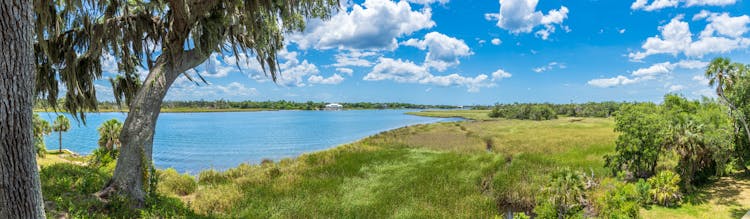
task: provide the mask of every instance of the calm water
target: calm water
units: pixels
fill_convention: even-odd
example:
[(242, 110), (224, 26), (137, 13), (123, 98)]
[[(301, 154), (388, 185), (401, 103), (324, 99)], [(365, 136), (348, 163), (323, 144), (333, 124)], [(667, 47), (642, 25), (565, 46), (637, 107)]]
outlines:
[[(154, 163), (159, 168), (173, 167), (181, 172), (197, 173), (201, 170), (212, 168), (223, 170), (244, 163), (257, 163), (266, 158), (277, 160), (281, 158), (298, 156), (303, 153), (321, 150), (353, 141), (387, 130), (414, 124), (447, 121), (455, 121), (459, 119), (422, 117), (403, 114), (408, 110), (353, 110), (349, 111), (274, 111), (252, 112), (190, 113), (162, 113), (157, 124), (154, 146)], [(124, 121), (125, 113), (98, 113), (87, 115), (87, 127), (75, 122), (71, 117), (71, 129), (63, 134), (63, 147), (80, 154), (88, 154), (97, 147), (98, 134), (96, 128), (104, 121), (114, 118)], [(58, 133), (53, 133), (45, 138), (48, 149), (58, 149)], [(56, 113), (39, 113), (42, 118), (52, 122)]]

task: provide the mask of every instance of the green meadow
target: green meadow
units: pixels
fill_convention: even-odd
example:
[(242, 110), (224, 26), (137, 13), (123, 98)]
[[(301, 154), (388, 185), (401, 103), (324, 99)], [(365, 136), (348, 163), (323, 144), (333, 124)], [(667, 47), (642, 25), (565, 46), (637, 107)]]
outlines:
[[(508, 211), (521, 212), (531, 210), (541, 189), (549, 180), (549, 175), (560, 168), (567, 167), (593, 176), (601, 185), (586, 193), (591, 197), (601, 197), (612, 177), (604, 167), (603, 155), (614, 152), (613, 120), (605, 118), (562, 118), (544, 121), (489, 119), (486, 111), (441, 111), (415, 113), (419, 115), (464, 117), (472, 120), (410, 126), (377, 134), (354, 143), (275, 162), (265, 161), (256, 165), (243, 165), (224, 171), (205, 171), (196, 176), (180, 174), (171, 169), (157, 171), (159, 175), (154, 207), (134, 212), (113, 202), (103, 204), (90, 195), (102, 187), (112, 170), (76, 165), (53, 153), (42, 159), (42, 181), (45, 200), (55, 200), (55, 206), (48, 206), (48, 216), (55, 217), (62, 215), (89, 217), (127, 217), (137, 213), (145, 217), (292, 218), (492, 218)], [(726, 177), (704, 188), (682, 206), (669, 208), (655, 206), (642, 209), (641, 215), (646, 218), (735, 218), (750, 205), (750, 179)]]

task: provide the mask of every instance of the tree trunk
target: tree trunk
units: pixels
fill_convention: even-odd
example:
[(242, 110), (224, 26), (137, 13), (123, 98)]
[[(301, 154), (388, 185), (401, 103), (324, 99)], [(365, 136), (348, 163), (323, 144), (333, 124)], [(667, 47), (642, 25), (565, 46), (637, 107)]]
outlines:
[(32, 117), (34, 78), (35, 72), (32, 42), (33, 30), (33, 14), (31, 1), (9, 0), (0, 1), (0, 57), (0, 218), (44, 218), (45, 216), (39, 176), (32, 136)]
[[(717, 94), (721, 99), (725, 101), (730, 108), (730, 114), (731, 116), (731, 111), (737, 111), (739, 116), (740, 123), (742, 124), (749, 142), (750, 142), (750, 129), (748, 129), (748, 125), (746, 119), (746, 118), (743, 112), (738, 110), (734, 104), (729, 101), (724, 95), (723, 89), (717, 89)], [(744, 158), (740, 154), (739, 158), (741, 162), (741, 167), (746, 174), (750, 173), (750, 169), (749, 169), (745, 166), (745, 162)]]
[(59, 135), (59, 151), (57, 152), (62, 153), (62, 134), (61, 136), (62, 131), (58, 131)]
[(198, 65), (207, 59), (208, 55), (197, 54), (196, 52), (185, 52), (183, 56), (179, 57), (180, 62), (174, 65), (170, 65), (167, 58), (163, 55), (157, 59), (155, 64), (129, 107), (129, 112), (121, 130), (120, 139), (121, 144), (116, 166), (113, 177), (102, 191), (97, 192), (96, 196), (103, 199), (107, 199), (114, 194), (121, 194), (126, 196), (136, 208), (144, 207), (146, 192), (143, 188), (148, 181), (147, 176), (152, 160), (153, 139), (157, 120), (160, 113), (162, 102), (169, 88), (179, 75), (183, 72)]

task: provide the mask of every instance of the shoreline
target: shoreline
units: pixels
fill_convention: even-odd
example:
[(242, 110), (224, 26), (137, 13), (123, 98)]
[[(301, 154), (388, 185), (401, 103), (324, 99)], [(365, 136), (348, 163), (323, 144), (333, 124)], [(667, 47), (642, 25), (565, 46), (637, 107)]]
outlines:
[[(271, 159), (272, 158), (265, 158), (255, 162), (243, 162), (225, 169), (207, 168), (194, 171), (177, 171), (179, 172), (194, 175), (204, 171), (213, 170), (223, 172), (241, 165), (246, 164), (252, 165), (259, 164), (265, 159), (273, 160), (275, 162), (285, 159), (295, 159), (307, 154), (314, 154), (336, 149), (342, 147), (353, 144), (355, 144), (386, 132), (418, 125), (459, 122), (464, 121), (476, 121), (476, 120), (459, 116), (447, 117), (424, 115), (415, 114), (421, 112), (431, 112), (422, 110), (424, 111), (403, 112), (404, 115), (418, 116), (437, 119), (435, 121), (409, 124), (377, 130), (372, 134), (350, 141), (333, 145), (323, 149), (304, 152), (296, 155)], [(68, 148), (63, 148), (63, 154), (71, 154), (82, 159), (88, 158), (91, 154), (91, 152), (80, 152), (74, 151)], [(349, 109), (352, 110), (410, 110), (408, 109)], [(48, 154), (53, 154), (57, 153), (57, 149), (47, 149)], [(171, 113), (213, 113), (211, 112), (168, 112)], [(316, 111), (314, 110), (284, 110), (287, 111)], [(173, 168), (171, 167), (164, 168), (156, 168), (161, 169)], [(271, 111), (282, 111), (280, 110), (268, 110)], [(119, 111), (111, 111), (115, 113)]]
[[(268, 109), (254, 108), (242, 109), (238, 108), (222, 109), (209, 109), (187, 108), (165, 108), (161, 109), (160, 113), (208, 113), (231, 112), (255, 112), (278, 111), (341, 111), (364, 110), (423, 110), (421, 112), (430, 112), (424, 110), (431, 110), (429, 109), (398, 108), (375, 109), (377, 108), (353, 108), (338, 110), (316, 110), (294, 109)], [(97, 111), (85, 112), (86, 113), (112, 113), (110, 112), (128, 113), (130, 110), (105, 109), (101, 109)], [(59, 111), (43, 109), (33, 109), (34, 113), (44, 112), (45, 113), (70, 113), (65, 111)], [(432, 116), (420, 115), (408, 113), (408, 114), (413, 115), (429, 117), (442, 118), (448, 118), (446, 117)], [(454, 118), (460, 118), (459, 116)]]

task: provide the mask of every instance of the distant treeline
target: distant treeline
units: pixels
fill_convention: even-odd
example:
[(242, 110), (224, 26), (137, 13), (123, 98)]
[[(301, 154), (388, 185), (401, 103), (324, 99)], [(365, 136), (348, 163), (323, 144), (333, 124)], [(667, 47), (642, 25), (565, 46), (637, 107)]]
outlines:
[(621, 102), (611, 102), (594, 102), (578, 104), (573, 103), (569, 104), (531, 103), (496, 104), (488, 115), (493, 118), (523, 119), (528, 120), (545, 120), (556, 119), (558, 115), (561, 115), (575, 117), (609, 117), (621, 107), (625, 103)]
[[(238, 101), (216, 100), (210, 101), (200, 100), (194, 101), (165, 101), (162, 105), (162, 109), (254, 109), (283, 110), (315, 110), (324, 109), (327, 103), (325, 102), (315, 102), (311, 101), (303, 102), (298, 102), (281, 100), (277, 101)], [(398, 103), (353, 102), (355, 103), (339, 103), (346, 109), (453, 109), (460, 108), (459, 106), (443, 105), (430, 105), (420, 104)], [(120, 108), (116, 102), (108, 101), (99, 102), (98, 107), (101, 110), (115, 110)], [(37, 101), (35, 109), (48, 109), (52, 107), (47, 106), (45, 101)], [(57, 101), (60, 105), (64, 104), (64, 99)], [(126, 107), (121, 108), (126, 109)]]

